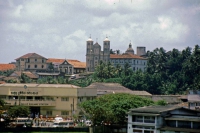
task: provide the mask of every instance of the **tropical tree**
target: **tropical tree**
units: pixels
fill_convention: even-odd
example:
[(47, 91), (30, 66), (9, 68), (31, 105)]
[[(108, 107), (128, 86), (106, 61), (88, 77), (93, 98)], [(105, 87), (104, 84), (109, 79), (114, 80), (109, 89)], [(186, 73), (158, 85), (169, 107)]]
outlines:
[(30, 112), (29, 107), (20, 105), (21, 106), (15, 106), (11, 107), (8, 111), (9, 116), (13, 117), (11, 118), (21, 117), (25, 117), (29, 116)]
[(151, 105), (155, 104), (154, 103), (153, 101), (147, 98), (137, 96), (125, 93), (119, 93), (115, 94), (112, 94), (104, 95), (100, 97), (93, 100), (91, 100), (85, 101), (79, 104), (79, 106), (88, 117), (92, 120), (95, 125), (97, 124), (101, 124), (102, 121), (107, 122), (119, 124), (124, 124), (126, 123), (126, 119), (127, 113), (129, 109), (134, 108)]

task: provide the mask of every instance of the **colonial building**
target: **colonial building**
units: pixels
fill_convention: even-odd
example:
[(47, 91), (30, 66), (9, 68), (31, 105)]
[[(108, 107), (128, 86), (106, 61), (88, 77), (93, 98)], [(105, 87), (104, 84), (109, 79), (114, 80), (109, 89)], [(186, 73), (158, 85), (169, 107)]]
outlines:
[(53, 64), (55, 71), (58, 71), (62, 73), (69, 74), (76, 74), (85, 72), (86, 67), (86, 63), (85, 62), (81, 62), (77, 60), (64, 59), (48, 58), (47, 62), (48, 64), (51, 63)]
[[(48, 59), (38, 54), (34, 53), (28, 53), (16, 59), (16, 69), (19, 71), (26, 71), (35, 72), (40, 76), (38, 77), (51, 76), (55, 76), (55, 77), (59, 76), (60, 73), (71, 74), (76, 74), (85, 72), (86, 64), (85, 62), (81, 62), (77, 60), (72, 60), (60, 59), (50, 58)], [(53, 74), (51, 69), (51, 74), (47, 73), (50, 71), (49, 65), (50, 66), (51, 62), (53, 65), (53, 69), (54, 67)], [(15, 66), (14, 64), (10, 64), (10, 65)]]
[(103, 51), (101, 51), (101, 46), (100, 46), (97, 41), (94, 45), (93, 42), (94, 41), (90, 38), (87, 40), (86, 45), (86, 71), (88, 72), (92, 72), (94, 71), (96, 66), (99, 64), (100, 60), (104, 61), (106, 63), (110, 61), (114, 66), (121, 65), (119, 66), (124, 67), (125, 63), (129, 63), (129, 64), (134, 71), (140, 70), (144, 71), (146, 67), (147, 63), (147, 59), (141, 56), (146, 54), (146, 48), (144, 47), (137, 47), (137, 51), (138, 55), (135, 54), (131, 43), (130, 43), (128, 48), (124, 54), (119, 54), (119, 49), (116, 54), (110, 54), (110, 42), (108, 38), (106, 36), (106, 38), (103, 42)]
[(128, 133), (199, 133), (200, 129), (200, 115), (199, 117), (200, 112), (198, 111), (188, 109), (183, 107), (175, 106), (149, 106), (147, 107), (142, 107), (134, 109), (130, 109), (128, 113)]
[(92, 72), (94, 71), (96, 66), (99, 64), (100, 60), (104, 61), (106, 63), (110, 61), (110, 42), (108, 38), (106, 36), (106, 38), (103, 42), (103, 51), (101, 51), (101, 47), (98, 43), (97, 41), (94, 45), (93, 42), (94, 41), (90, 38), (87, 40), (86, 45), (86, 68), (87, 72)]
[(94, 88), (81, 88), (73, 85), (67, 84), (64, 85), (60, 84), (0, 84), (0, 98), (6, 102), (6, 106), (13, 107), (11, 106), (21, 105), (30, 107), (31, 113), (32, 115), (39, 114), (44, 116), (48, 115), (48, 117), (54, 117), (57, 115), (61, 116), (64, 118), (68, 118), (75, 114), (75, 115), (79, 115), (78, 103), (89, 99), (93, 99), (96, 98), (97, 94), (97, 90)]
[(32, 71), (42, 70), (46, 70), (48, 66), (47, 65), (46, 60), (48, 60), (44, 57), (38, 54), (34, 53), (30, 53), (26, 54), (14, 60), (16, 60), (16, 66), (18, 71), (26, 71), (26, 70), (30, 71), (34, 72)]
[(135, 71), (140, 70), (144, 71), (146, 69), (147, 65), (147, 59), (139, 56), (138, 55), (134, 55), (129, 53), (124, 53), (126, 54), (110, 54), (110, 62), (115, 66), (119, 65), (123, 68), (126, 62), (127, 63), (128, 63), (134, 72)]

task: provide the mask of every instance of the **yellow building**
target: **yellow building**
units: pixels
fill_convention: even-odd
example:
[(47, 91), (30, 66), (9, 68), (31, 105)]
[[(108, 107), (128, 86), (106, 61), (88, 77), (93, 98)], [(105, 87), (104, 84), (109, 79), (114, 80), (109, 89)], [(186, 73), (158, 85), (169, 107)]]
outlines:
[(57, 115), (61, 116), (64, 118), (71, 118), (73, 114), (75, 115), (79, 115), (78, 103), (82, 102), (82, 101), (96, 98), (97, 94), (97, 89), (93, 88), (81, 88), (73, 85), (65, 84), (0, 84), (0, 98), (4, 100), (5, 101), (7, 106), (11, 106), (20, 105), (29, 106), (32, 114), (34, 115), (37, 114), (50, 117), (54, 117)]

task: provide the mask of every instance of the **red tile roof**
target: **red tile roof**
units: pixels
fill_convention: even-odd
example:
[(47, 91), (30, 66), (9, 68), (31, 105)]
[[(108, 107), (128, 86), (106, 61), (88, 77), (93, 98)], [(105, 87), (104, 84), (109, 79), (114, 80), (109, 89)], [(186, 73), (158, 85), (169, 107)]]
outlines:
[(63, 63), (65, 59), (60, 59), (52, 58), (48, 58), (46, 62), (48, 63), (52, 63), (50, 62), (55, 63)]
[(86, 63), (84, 62), (79, 62), (71, 60), (67, 60), (70, 64), (74, 66), (74, 68), (86, 68)]
[(28, 53), (14, 60), (17, 60), (23, 58), (24, 59), (32, 57), (39, 57), (46, 58), (36, 53)]
[[(74, 66), (74, 68), (86, 68), (86, 63), (85, 62), (81, 62), (77, 60), (67, 59), (67, 62)], [(59, 59), (53, 58), (49, 58), (47, 61), (47, 63), (51, 63), (49, 62), (56, 63), (60, 63), (60, 64), (64, 62), (66, 60), (64, 59)]]
[(16, 68), (15, 64), (0, 64), (0, 71), (13, 70)]
[(110, 58), (113, 59), (120, 59), (118, 58), (123, 59), (145, 59), (143, 60), (147, 59), (140, 56), (126, 53), (124, 54), (110, 54)]

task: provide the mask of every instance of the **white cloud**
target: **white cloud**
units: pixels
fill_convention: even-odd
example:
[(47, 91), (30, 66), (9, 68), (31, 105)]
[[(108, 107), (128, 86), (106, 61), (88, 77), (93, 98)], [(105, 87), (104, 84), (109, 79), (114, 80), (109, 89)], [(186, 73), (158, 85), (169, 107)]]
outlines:
[(31, 25), (27, 23), (12, 23), (9, 25), (9, 29), (12, 31), (13, 30), (19, 32), (30, 32), (31, 28)]
[(20, 6), (17, 6), (13, 13), (14, 16), (16, 17), (20, 17), (21, 15), (21, 10), (23, 9), (23, 5), (18, 5)]

